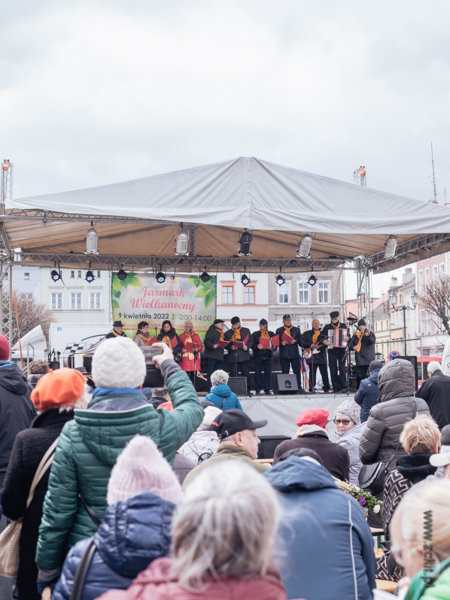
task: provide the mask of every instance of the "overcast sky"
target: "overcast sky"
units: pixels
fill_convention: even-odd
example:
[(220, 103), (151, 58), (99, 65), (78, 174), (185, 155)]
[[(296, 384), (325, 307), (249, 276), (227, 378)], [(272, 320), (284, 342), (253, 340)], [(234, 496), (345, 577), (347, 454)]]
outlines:
[(0, 23), (0, 159), (9, 158), (14, 164), (14, 194), (16, 198), (85, 187), (175, 170), (247, 155), (350, 182), (354, 168), (366, 165), (369, 186), (426, 201), (432, 196), (430, 142), (434, 143), (439, 203), (444, 203), (444, 185), (450, 187), (449, 141), (450, 137), (450, 39), (449, 32), (450, 2), (446, 0), (421, 1), (407, 0), (364, 2), (357, 0), (169, 0), (165, 2), (149, 0), (71, 0), (15, 0), (3, 11)]

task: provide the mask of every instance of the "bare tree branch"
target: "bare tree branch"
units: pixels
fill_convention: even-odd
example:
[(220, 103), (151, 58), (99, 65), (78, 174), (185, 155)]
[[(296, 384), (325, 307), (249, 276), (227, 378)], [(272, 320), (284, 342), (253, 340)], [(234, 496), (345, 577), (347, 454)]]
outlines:
[(421, 305), (433, 316), (435, 324), (439, 330), (450, 335), (450, 277), (447, 275), (441, 275), (439, 279), (425, 285), (423, 292), (420, 296)]
[[(16, 344), (19, 338), (19, 331), (21, 338), (37, 326), (41, 325), (44, 334), (48, 345), (50, 324), (55, 321), (53, 314), (46, 306), (37, 302), (34, 298), (30, 298), (22, 294), (16, 294), (19, 322), (19, 330), (17, 326), (14, 302), (12, 304), (12, 340), (10, 340), (11, 347)], [(7, 330), (7, 314), (4, 317), (4, 326)], [(8, 296), (7, 291), (5, 296)]]

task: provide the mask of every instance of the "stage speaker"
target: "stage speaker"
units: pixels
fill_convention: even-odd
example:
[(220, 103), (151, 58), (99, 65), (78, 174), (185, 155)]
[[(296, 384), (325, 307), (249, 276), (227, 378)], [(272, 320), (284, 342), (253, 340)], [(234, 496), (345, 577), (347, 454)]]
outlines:
[(418, 361), (417, 356), (400, 356), (396, 358), (407, 360), (413, 365), (415, 373), (415, 386), (416, 392), (418, 389), (418, 374), (417, 363)]
[(258, 448), (258, 459), (272, 459), (276, 448), (280, 443), (291, 438), (281, 435), (276, 436), (257, 436), (260, 438), (261, 442)]
[(247, 396), (247, 377), (230, 377), (228, 381), (228, 385), (233, 393), (239, 396)]
[(277, 378), (278, 388), (279, 392), (294, 392), (299, 390), (298, 385), (297, 378), (295, 374), (277, 374)]

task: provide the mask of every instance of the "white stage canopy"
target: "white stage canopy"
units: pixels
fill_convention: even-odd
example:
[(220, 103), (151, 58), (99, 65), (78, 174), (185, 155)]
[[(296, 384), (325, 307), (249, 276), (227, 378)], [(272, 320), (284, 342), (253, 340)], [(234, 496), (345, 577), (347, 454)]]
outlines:
[[(99, 235), (100, 256), (136, 256), (161, 258), (174, 257), (175, 238), (182, 224), (189, 227), (195, 244), (191, 246), (191, 255), (208, 258), (236, 257), (240, 233), (246, 228), (253, 234), (252, 259), (295, 259), (299, 240), (305, 233), (312, 234), (311, 259), (335, 259), (350, 260), (357, 256), (378, 256), (379, 272), (450, 249), (450, 211), (448, 207), (383, 192), (277, 165), (255, 158), (239, 158), (230, 161), (149, 177), (91, 188), (8, 201), (5, 216), (0, 216), (11, 247), (42, 255), (84, 254), (84, 238), (92, 220)], [(388, 264), (382, 259), (386, 238), (392, 234), (398, 235), (399, 257)], [(298, 269), (300, 265), (296, 259), (286, 264), (285, 270)], [(217, 266), (219, 270), (228, 270), (231, 265)], [(277, 270), (266, 266), (260, 270)]]

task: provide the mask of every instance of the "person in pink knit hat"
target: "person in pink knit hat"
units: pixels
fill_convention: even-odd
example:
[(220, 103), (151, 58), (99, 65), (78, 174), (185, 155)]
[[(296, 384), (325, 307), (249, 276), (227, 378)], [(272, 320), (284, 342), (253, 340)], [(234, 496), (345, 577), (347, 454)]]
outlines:
[(128, 444), (118, 458), (112, 470), (107, 492), (107, 502), (109, 506), (96, 534), (91, 538), (78, 542), (70, 551), (65, 560), (61, 576), (52, 593), (52, 600), (70, 600), (75, 574), (83, 556), (93, 544), (95, 548), (83, 589), (82, 600), (91, 600), (111, 589), (125, 589), (129, 587), (133, 579), (154, 560), (169, 554), (171, 541), (170, 529), (173, 513), (182, 496), (181, 487), (172, 469), (151, 438), (137, 435)]
[(172, 556), (156, 560), (135, 579), (128, 591), (112, 590), (101, 596), (101, 600), (229, 600), (286, 600), (286, 592), (276, 568), (271, 565), (272, 553), (280, 514), (275, 492), (266, 479), (248, 464), (235, 460), (226, 460), (204, 469), (186, 489), (173, 521)]

